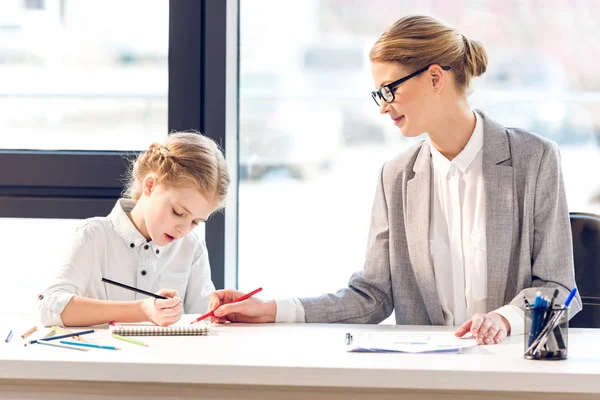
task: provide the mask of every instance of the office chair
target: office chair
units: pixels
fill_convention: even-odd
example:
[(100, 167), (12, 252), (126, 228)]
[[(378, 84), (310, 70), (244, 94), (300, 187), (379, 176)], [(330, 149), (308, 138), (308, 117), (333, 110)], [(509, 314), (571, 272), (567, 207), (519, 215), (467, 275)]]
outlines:
[(569, 327), (590, 328), (600, 328), (600, 216), (596, 214), (572, 212), (570, 218), (573, 240), (574, 260), (575, 278), (579, 293), (581, 297), (584, 308), (569, 321)]

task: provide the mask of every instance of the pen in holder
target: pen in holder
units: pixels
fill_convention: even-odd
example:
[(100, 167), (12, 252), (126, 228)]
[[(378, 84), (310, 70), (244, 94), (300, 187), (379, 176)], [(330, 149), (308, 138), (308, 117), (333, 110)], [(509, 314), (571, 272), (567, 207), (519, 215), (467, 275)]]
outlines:
[(532, 307), (525, 297), (525, 319), (524, 317), (525, 331), (524, 340), (525, 350), (524, 357), (528, 359), (559, 360), (567, 358), (568, 336), (568, 321), (569, 307), (571, 302), (575, 296), (577, 289), (572, 289), (563, 305), (556, 305), (554, 302), (559, 292), (556, 288), (551, 301), (541, 297), (539, 291)]
[(528, 359), (551, 360), (559, 360), (567, 358), (568, 341), (568, 318), (569, 308), (563, 305), (555, 305), (551, 307), (537, 307), (533, 306), (526, 306), (525, 311), (524, 357)]

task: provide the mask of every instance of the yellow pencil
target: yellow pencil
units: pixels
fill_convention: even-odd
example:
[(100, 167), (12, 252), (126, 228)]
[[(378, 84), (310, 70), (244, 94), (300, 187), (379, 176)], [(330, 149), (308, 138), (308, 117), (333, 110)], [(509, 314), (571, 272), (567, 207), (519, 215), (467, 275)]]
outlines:
[(143, 342), (136, 339), (131, 338), (123, 336), (116, 334), (112, 334), (112, 336), (113, 338), (121, 340), (135, 344), (147, 347), (149, 346)]
[(55, 329), (53, 329), (49, 331), (44, 337), (45, 338), (47, 338), (55, 335)]

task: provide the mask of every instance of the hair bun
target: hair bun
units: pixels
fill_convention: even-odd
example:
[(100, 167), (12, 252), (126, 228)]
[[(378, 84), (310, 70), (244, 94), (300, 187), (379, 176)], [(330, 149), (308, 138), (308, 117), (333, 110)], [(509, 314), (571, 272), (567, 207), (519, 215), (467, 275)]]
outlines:
[(469, 38), (463, 34), (461, 34), (464, 43), (465, 51), (465, 64), (469, 72), (472, 77), (477, 77), (481, 75), (486, 72), (488, 60), (486, 51), (481, 44), (477, 41), (473, 40)]
[(170, 155), (170, 153), (167, 147), (159, 143), (155, 142), (150, 145), (148, 152), (149, 153), (162, 159), (168, 158)]

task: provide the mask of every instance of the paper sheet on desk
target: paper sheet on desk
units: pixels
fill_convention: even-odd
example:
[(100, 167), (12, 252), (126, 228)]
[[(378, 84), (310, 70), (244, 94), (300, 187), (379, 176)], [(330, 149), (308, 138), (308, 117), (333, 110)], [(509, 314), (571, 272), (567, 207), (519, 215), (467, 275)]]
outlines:
[(360, 332), (347, 338), (347, 351), (352, 352), (398, 352), (407, 353), (460, 352), (462, 349), (478, 345), (473, 337), (466, 338), (458, 338), (451, 332), (432, 332), (426, 333), (404, 332)]

